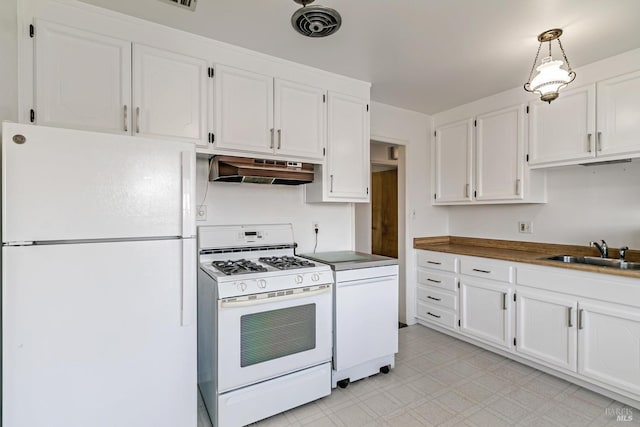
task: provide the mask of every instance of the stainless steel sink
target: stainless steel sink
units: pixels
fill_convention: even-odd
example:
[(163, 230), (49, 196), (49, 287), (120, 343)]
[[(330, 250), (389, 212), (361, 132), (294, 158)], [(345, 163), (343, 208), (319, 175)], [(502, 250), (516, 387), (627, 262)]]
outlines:
[(558, 255), (556, 256), (548, 257), (547, 260), (558, 261), (565, 263), (574, 264), (591, 265), (608, 267), (612, 268), (632, 270), (640, 270), (640, 263), (634, 262), (629, 262), (617, 259), (596, 257), (586, 256), (582, 257), (566, 255)]

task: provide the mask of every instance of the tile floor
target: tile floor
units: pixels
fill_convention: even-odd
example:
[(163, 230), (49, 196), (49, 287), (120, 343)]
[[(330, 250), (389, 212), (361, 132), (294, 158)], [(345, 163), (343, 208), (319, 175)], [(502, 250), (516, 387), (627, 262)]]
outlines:
[[(396, 367), (388, 375), (380, 374), (352, 383), (345, 389), (334, 389), (329, 396), (254, 424), (259, 427), (274, 426), (342, 426), (346, 427), (365, 426), (484, 426), (489, 427), (512, 426), (640, 426), (640, 411), (565, 381), (422, 326), (414, 325), (399, 330), (399, 352), (396, 358)], [(199, 415), (199, 427), (210, 427), (209, 421), (201, 405)], [(616, 413), (632, 417), (631, 421), (616, 421)]]

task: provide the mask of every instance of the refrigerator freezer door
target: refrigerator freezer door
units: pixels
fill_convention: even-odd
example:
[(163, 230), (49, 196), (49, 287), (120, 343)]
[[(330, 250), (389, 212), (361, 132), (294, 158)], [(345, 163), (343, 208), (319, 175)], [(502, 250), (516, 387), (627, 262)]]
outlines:
[[(73, 244), (13, 247), (3, 247), (3, 336), (2, 358), (3, 370), (3, 425), (15, 427), (141, 427), (193, 427), (197, 425), (196, 331), (194, 318), (190, 317), (191, 327), (181, 326), (184, 302), (194, 307), (195, 301), (182, 301), (183, 286), (190, 286), (189, 299), (194, 297), (196, 283), (182, 284), (183, 269), (193, 270), (188, 277), (195, 278), (195, 239), (176, 240)], [(183, 245), (193, 256), (183, 264)]]
[(139, 238), (195, 235), (194, 203), (195, 181), (195, 149), (193, 144), (90, 132), (11, 123), (3, 123), (2, 143), (3, 227), (3, 243), (14, 242)]

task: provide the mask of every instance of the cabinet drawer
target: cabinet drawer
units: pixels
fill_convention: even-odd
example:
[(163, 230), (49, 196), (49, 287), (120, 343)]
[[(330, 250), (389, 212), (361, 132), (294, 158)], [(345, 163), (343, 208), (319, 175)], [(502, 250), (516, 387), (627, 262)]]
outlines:
[(494, 261), (481, 259), (469, 259), (465, 258), (460, 260), (460, 272), (466, 275), (506, 282), (513, 283), (513, 266), (498, 263)]
[(438, 287), (446, 290), (455, 291), (457, 287), (456, 279), (455, 276), (448, 275), (435, 272), (428, 270), (418, 269), (418, 282), (425, 285)]
[(457, 324), (457, 316), (455, 312), (430, 305), (419, 301), (417, 305), (417, 314), (421, 319), (429, 321), (451, 329), (455, 329)]
[(433, 305), (439, 307), (452, 310), (457, 310), (457, 296), (453, 294), (427, 286), (418, 286), (417, 291), (417, 297), (418, 299)]
[(433, 269), (456, 272), (457, 262), (456, 256), (451, 254), (427, 251), (418, 251), (418, 266)]

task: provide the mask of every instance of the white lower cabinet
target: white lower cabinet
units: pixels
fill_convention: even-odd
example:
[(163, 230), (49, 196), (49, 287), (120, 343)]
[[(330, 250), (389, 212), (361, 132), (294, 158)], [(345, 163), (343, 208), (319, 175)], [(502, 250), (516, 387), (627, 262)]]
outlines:
[(625, 307), (618, 304), (611, 304), (599, 302), (581, 302), (579, 303), (578, 320), (578, 373), (587, 378), (592, 379), (603, 385), (611, 385), (623, 390), (627, 390), (640, 398), (640, 308)]
[(529, 358), (550, 366), (575, 371), (577, 362), (577, 338), (576, 329), (577, 300), (571, 297), (535, 290), (519, 290), (517, 294), (516, 308), (516, 351), (524, 357)]
[(510, 286), (498, 283), (494, 283), (484, 280), (467, 278), (463, 276), (460, 280), (460, 331), (465, 334), (494, 345), (505, 348), (511, 348), (512, 335), (511, 322), (511, 306), (510, 302), (513, 292)]
[(417, 316), (423, 321), (433, 323), (439, 326), (454, 330), (458, 330), (458, 311), (459, 307), (458, 286), (458, 280), (455, 274), (457, 270), (458, 261), (456, 255), (435, 252), (419, 251), (418, 256), (418, 283), (416, 291), (417, 301)]

